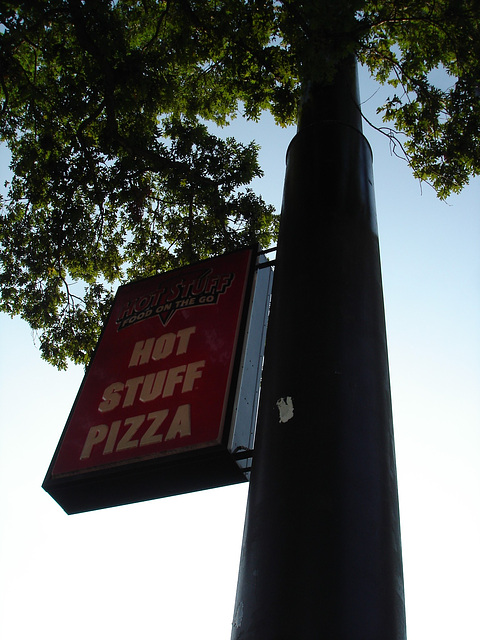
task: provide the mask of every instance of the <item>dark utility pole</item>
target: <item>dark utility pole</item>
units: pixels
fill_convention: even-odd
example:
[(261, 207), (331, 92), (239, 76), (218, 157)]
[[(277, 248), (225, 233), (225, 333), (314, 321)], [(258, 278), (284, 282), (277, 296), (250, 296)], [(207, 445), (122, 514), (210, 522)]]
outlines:
[(312, 86), (307, 89), (297, 133), (288, 150), (283, 206), (254, 458), (231, 640), (405, 640), (403, 580), (391, 406), (379, 252), (374, 202), (371, 149), (362, 133), (355, 64), (348, 63), (330, 87)]

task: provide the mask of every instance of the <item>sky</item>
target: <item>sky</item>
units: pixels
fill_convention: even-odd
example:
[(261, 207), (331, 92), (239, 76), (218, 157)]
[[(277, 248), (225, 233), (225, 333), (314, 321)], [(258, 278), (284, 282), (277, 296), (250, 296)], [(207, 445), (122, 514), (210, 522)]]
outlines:
[[(226, 640), (230, 635), (247, 492), (247, 484), (69, 516), (40, 488), (83, 376), (83, 368), (71, 366), (67, 372), (59, 372), (41, 360), (35, 338), (25, 322), (0, 315), (0, 637), (10, 640), (47, 636), (50, 640), (115, 639)], [(400, 503), (408, 633), (409, 640), (446, 639), (479, 640), (480, 562), (480, 182), (477, 178), (459, 195), (440, 203), (432, 189), (414, 180), (406, 163), (390, 154), (388, 140), (366, 125), (363, 130), (373, 148), (376, 195), (388, 339)], [(266, 176), (256, 185), (266, 200), (280, 207), (286, 148), (295, 131), (276, 128), (268, 116), (258, 124), (235, 123), (228, 132), (249, 141), (254, 138), (263, 146), (260, 157)], [(383, 95), (362, 71), (360, 83), (364, 112), (375, 120), (375, 109)]]

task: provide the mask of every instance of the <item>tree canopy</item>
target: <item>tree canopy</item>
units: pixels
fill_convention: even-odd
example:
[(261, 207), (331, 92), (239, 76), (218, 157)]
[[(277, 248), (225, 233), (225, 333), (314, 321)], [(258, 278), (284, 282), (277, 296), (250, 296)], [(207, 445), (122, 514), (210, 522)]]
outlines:
[[(43, 358), (63, 368), (68, 360), (86, 363), (98, 337), (101, 321), (109, 307), (115, 282), (153, 274), (257, 240), (268, 246), (277, 232), (277, 214), (248, 185), (261, 174), (255, 142), (248, 145), (217, 135), (214, 125), (224, 126), (237, 115), (256, 120), (267, 109), (281, 126), (295, 122), (302, 82), (329, 82), (342, 58), (354, 53), (378, 81), (391, 87), (389, 99), (377, 108), (395, 135), (404, 134), (403, 148), (415, 176), (432, 184), (441, 198), (460, 190), (480, 169), (480, 9), (474, 0), (403, 1), (313, 0), (32, 0), (25, 2), (3, 2), (0, 11), (0, 135), (11, 151), (11, 177), (4, 193), (0, 221), (0, 267), (1, 311), (22, 316), (39, 334)], [(439, 70), (446, 83), (436, 84)]]

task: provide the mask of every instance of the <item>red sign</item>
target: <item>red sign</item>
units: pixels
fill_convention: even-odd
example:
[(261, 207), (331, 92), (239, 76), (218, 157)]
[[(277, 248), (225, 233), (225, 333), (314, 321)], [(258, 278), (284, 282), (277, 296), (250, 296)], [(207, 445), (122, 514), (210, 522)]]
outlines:
[(237, 348), (241, 346), (240, 331), (245, 318), (245, 307), (249, 300), (255, 253), (252, 248), (212, 259), (178, 270), (120, 287), (116, 296), (110, 316), (69, 418), (47, 477), (52, 480), (147, 460), (157, 459), (219, 445), (225, 441), (232, 401), (231, 391), (238, 364)]

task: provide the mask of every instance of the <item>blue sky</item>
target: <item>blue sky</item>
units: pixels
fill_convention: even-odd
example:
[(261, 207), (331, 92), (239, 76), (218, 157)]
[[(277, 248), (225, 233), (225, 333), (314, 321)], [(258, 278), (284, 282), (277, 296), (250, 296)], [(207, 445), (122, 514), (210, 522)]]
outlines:
[[(247, 487), (244, 485), (68, 517), (40, 487), (84, 372), (76, 366), (61, 374), (42, 361), (28, 325), (1, 315), (0, 320), (0, 404), (2, 412), (0, 436), (0, 635), (10, 640), (42, 635), (53, 640), (114, 637), (119, 640), (133, 637), (207, 640), (225, 640), (230, 635)], [(405, 163), (391, 155), (387, 139), (365, 125), (364, 132), (373, 147), (377, 206), (389, 350), (400, 500), (409, 640), (478, 639), (480, 507), (480, 180), (474, 180), (461, 194), (442, 204), (429, 187), (417, 184)], [(238, 122), (227, 133), (262, 144), (261, 160), (266, 176), (257, 184), (265, 199), (280, 207), (286, 148), (295, 131), (275, 128), (268, 117), (256, 126)], [(371, 119), (381, 98), (372, 82), (362, 73), (361, 90), (365, 110)]]

